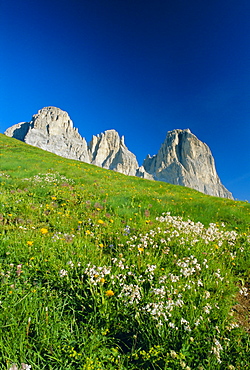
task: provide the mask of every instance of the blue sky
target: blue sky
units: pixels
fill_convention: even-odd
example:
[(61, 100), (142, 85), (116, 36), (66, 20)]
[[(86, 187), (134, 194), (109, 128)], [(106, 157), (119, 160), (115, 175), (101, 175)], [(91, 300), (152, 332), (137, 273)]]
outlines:
[(126, 146), (137, 156), (140, 165), (147, 154), (157, 154), (168, 130), (189, 128), (199, 139), (208, 144), (215, 159), (217, 171), (222, 182), (237, 199), (250, 201), (250, 165), (249, 161), (250, 115), (250, 0), (153, 0), (42, 0), (0, 0), (0, 46), (1, 50), (0, 69), (0, 133), (13, 124), (23, 121), (30, 121), (32, 115), (45, 106), (55, 106), (67, 111), (81, 134), (89, 141), (92, 135), (113, 128), (125, 137)]

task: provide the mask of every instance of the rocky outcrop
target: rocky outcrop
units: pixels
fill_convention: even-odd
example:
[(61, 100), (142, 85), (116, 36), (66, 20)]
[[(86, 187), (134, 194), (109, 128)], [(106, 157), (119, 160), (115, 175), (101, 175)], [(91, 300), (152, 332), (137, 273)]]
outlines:
[(6, 135), (23, 141), (29, 144), (70, 159), (75, 159), (90, 163), (90, 159), (87, 146), (86, 140), (79, 134), (77, 129), (73, 127), (73, 124), (67, 112), (55, 107), (46, 107), (40, 110), (39, 110), (37, 114), (33, 115), (31, 122), (24, 122), (16, 124), (5, 131)]
[(188, 130), (175, 130), (168, 132), (167, 136), (158, 153), (152, 157), (148, 156), (144, 161), (142, 166), (139, 167), (136, 157), (133, 153), (129, 151), (124, 142), (124, 137), (120, 137), (118, 133), (114, 130), (108, 130), (96, 136), (93, 136), (91, 141), (87, 144), (85, 139), (79, 134), (77, 129), (73, 127), (73, 124), (67, 112), (55, 107), (45, 107), (32, 117), (31, 122), (22, 122), (11, 127), (4, 132), (7, 135), (23, 141), (29, 144), (54, 153), (66, 158), (74, 159), (89, 163), (129, 175), (141, 177), (147, 179), (164, 181), (173, 184), (185, 186), (195, 189), (206, 194), (228, 198), (233, 198), (231, 193), (222, 185), (216, 171), (213, 157), (209, 148)]
[(123, 173), (127, 175), (131, 175), (135, 176), (138, 167), (138, 163), (135, 155), (131, 152), (128, 149), (125, 145), (123, 136), (120, 138), (119, 134), (114, 130), (108, 130), (99, 135), (93, 136), (91, 141), (88, 146), (92, 160), (91, 163), (101, 167), (117, 171)]
[(12, 126), (5, 131), (6, 135), (25, 142), (29, 144), (51, 152), (66, 158), (79, 160), (87, 163), (91, 163), (104, 168), (111, 169), (129, 175), (135, 175), (138, 167), (138, 163), (134, 154), (129, 151), (124, 142), (124, 137), (120, 138), (119, 134), (114, 130), (109, 130), (99, 135), (93, 137), (91, 141), (88, 145), (85, 139), (79, 134), (77, 129), (73, 127), (73, 123), (70, 118), (67, 112), (55, 107), (45, 107), (32, 117), (31, 122), (23, 122)]
[(189, 129), (184, 130), (175, 130), (168, 132), (167, 136), (158, 153), (152, 157), (148, 156), (144, 161), (141, 172), (144, 172), (143, 178), (147, 176), (146, 173), (150, 175), (156, 180), (164, 181), (173, 184), (185, 186), (192, 188), (209, 195), (228, 198), (233, 198), (231, 193), (223, 186), (217, 174), (213, 157), (209, 148), (206, 144), (200, 141), (196, 136), (191, 133)]

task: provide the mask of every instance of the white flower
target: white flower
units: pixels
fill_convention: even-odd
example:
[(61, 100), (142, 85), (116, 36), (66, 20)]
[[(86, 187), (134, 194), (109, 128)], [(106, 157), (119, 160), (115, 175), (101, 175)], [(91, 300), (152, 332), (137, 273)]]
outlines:
[(63, 277), (68, 275), (68, 273), (65, 269), (61, 269), (59, 272), (60, 277)]

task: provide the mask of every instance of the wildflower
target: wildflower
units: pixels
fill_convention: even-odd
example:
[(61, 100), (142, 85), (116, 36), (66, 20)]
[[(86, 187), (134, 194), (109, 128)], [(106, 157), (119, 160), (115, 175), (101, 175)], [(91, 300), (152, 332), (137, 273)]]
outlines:
[(32, 241), (27, 241), (27, 244), (28, 246), (32, 246), (34, 242)]
[(21, 364), (21, 369), (19, 370), (30, 370), (31, 369), (31, 365), (26, 364), (22, 363)]
[(177, 356), (177, 354), (174, 350), (170, 350), (170, 355), (172, 358), (176, 358)]
[(21, 267), (22, 269), (22, 264), (18, 264), (20, 265), (17, 265), (17, 272), (16, 270), (17, 276), (20, 276), (21, 272), (22, 274)]
[(130, 235), (130, 227), (131, 226), (127, 225), (126, 226), (124, 229), (124, 234), (126, 237), (129, 233)]
[(180, 365), (184, 370), (186, 367), (186, 363), (184, 361), (180, 361)]
[(240, 294), (246, 296), (248, 296), (248, 289), (246, 287), (242, 287), (239, 291)]
[(104, 246), (102, 242), (101, 244), (100, 242), (99, 247), (103, 248)]
[(88, 235), (90, 235), (92, 233), (88, 230), (86, 230), (85, 234)]
[(16, 364), (12, 364), (10, 368), (8, 369), (11, 370), (18, 370), (18, 368)]
[(104, 221), (100, 219), (98, 221), (99, 224), (104, 224)]
[(59, 272), (60, 277), (63, 277), (68, 275), (68, 273), (65, 269), (61, 269)]
[(106, 296), (109, 297), (114, 296), (114, 292), (111, 290), (107, 290), (105, 293)]
[(144, 248), (140, 247), (138, 247), (139, 254), (140, 252), (141, 254), (144, 250)]
[(44, 228), (41, 228), (40, 230), (42, 234), (47, 234), (48, 233), (48, 229)]
[(56, 200), (57, 198), (54, 196), (51, 197), (52, 200)]

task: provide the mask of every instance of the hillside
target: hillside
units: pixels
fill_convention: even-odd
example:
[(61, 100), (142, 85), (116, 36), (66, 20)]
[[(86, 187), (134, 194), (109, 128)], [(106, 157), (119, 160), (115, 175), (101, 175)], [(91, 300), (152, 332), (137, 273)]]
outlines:
[(209, 196), (185, 187), (133, 177), (85, 163), (63, 158), (0, 134), (0, 177), (1, 273), (2, 277), (0, 323), (2, 330), (0, 342), (0, 369), (67, 369), (71, 370), (130, 369), (236, 369), (249, 368), (250, 324), (249, 320), (250, 244), (250, 203)]
[(85, 138), (80, 135), (77, 128), (75, 128), (67, 112), (63, 111), (59, 108), (50, 106), (39, 110), (37, 114), (33, 115), (30, 122), (21, 122), (10, 127), (5, 131), (5, 135), (17, 139), (34, 146), (69, 159), (75, 159), (107, 169), (111, 169), (122, 174), (163, 181), (176, 185), (186, 186), (206, 194), (224, 198), (234, 199), (232, 193), (227, 190), (221, 182), (217, 173), (213, 156), (208, 146), (191, 133), (190, 129), (169, 131), (157, 154), (152, 157), (149, 154), (140, 167), (134, 154), (126, 147), (124, 136), (120, 137), (117, 131), (113, 129), (107, 130), (103, 133), (97, 135), (93, 135), (91, 141), (87, 143)]

